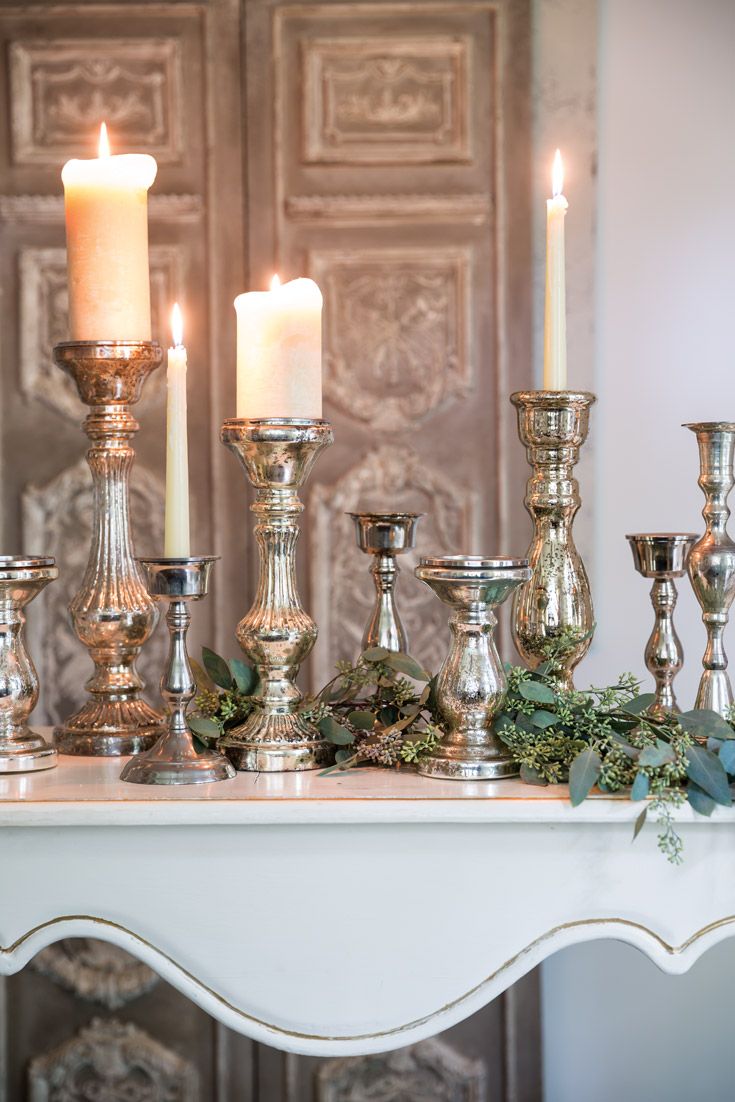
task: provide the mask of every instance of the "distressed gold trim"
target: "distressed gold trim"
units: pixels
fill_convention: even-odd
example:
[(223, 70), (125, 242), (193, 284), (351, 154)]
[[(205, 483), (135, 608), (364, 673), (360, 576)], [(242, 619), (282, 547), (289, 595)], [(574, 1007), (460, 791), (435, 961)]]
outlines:
[(11, 955), (38, 931), (63, 923), (82, 921), (109, 928), (124, 933), (170, 964), (183, 976), (220, 1005), (237, 1016), (275, 1034), (300, 1040), (319, 1042), (359, 1042), (391, 1037), (412, 1031), (460, 1005), (493, 981), (536, 948), (564, 931), (599, 926), (620, 926), (641, 932), (651, 938), (671, 957), (682, 954), (701, 938), (718, 929), (735, 924), (735, 915), (715, 920), (694, 933), (679, 946), (674, 946), (639, 922), (621, 918), (602, 918), (582, 919), (560, 924), (541, 935), (469, 990), (431, 1013), (400, 1026), (377, 1032), (349, 1035), (322, 1035), (289, 1030), (258, 1018), (240, 1009), (209, 987), (146, 939), (115, 922), (87, 915), (66, 915), (41, 923), (20, 937), (7, 948), (0, 947), (0, 954)]

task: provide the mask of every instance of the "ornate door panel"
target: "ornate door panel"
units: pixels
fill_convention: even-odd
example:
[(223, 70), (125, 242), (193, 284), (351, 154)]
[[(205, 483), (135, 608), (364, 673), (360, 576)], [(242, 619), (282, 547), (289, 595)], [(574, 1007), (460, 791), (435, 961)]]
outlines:
[[(0, 7), (0, 395), (0, 550), (56, 553), (63, 575), (34, 605), (28, 631), (45, 690), (36, 721), (56, 720), (78, 703), (90, 663), (66, 624), (64, 609), (80, 580), (89, 540), (90, 487), (79, 423), (85, 410), (51, 359), (51, 349), (67, 332), (61, 164), (69, 157), (90, 155), (97, 123), (106, 117), (116, 150), (149, 150), (160, 164), (150, 203), (151, 277), (155, 337), (166, 344), (169, 304), (183, 301), (189, 352), (190, 438), (194, 551), (221, 553), (212, 597), (197, 610), (193, 638), (234, 652), (233, 628), (251, 598), (253, 561), (244, 479), (218, 441), (220, 421), (234, 412), (234, 297), (243, 287), (265, 287), (272, 272), (314, 275), (325, 294), (325, 414), (335, 423), (336, 443), (318, 464), (308, 488), (301, 559), (303, 594), (322, 632), (310, 676), (321, 681), (337, 657), (355, 654), (369, 606), (371, 583), (343, 512), (358, 506), (423, 510), (420, 550), (518, 552), (527, 539), (519, 507), (525, 470), (506, 470), (507, 437), (513, 431), (507, 392), (530, 382), (529, 37), (527, 0), (285, 4), (256, 0), (79, 3)], [(113, 1097), (210, 1102), (365, 1102), (385, 1099), (530, 1102), (538, 1096), (538, 984), (532, 975), (478, 1015), (440, 1038), (394, 1054), (340, 1061), (303, 1059), (258, 1046), (220, 1027), (135, 960), (101, 943), (69, 941), (46, 950), (24, 973), (0, 984), (0, 1100)], [(151, 379), (140, 406), (132, 500), (138, 551), (161, 549), (165, 379)], [(447, 631), (439, 604), (414, 581), (407, 561), (399, 595), (416, 652), (436, 667)], [(141, 665), (152, 688), (160, 675), (161, 633)]]

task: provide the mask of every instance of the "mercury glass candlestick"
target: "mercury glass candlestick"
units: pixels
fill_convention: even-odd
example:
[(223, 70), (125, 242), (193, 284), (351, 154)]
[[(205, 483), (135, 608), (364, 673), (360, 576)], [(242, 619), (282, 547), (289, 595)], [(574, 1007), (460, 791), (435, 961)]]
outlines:
[(158, 611), (143, 582), (134, 554), (129, 513), (129, 477), (135, 454), (130, 442), (139, 427), (129, 408), (139, 400), (144, 381), (162, 362), (162, 350), (157, 344), (145, 341), (74, 341), (55, 346), (55, 362), (75, 380), (81, 399), (91, 409), (82, 427), (92, 443), (87, 454), (93, 482), (93, 530), (90, 553), (81, 587), (68, 608), (78, 639), (87, 647), (96, 669), (86, 685), (90, 699), (55, 731), (57, 748), (66, 755), (111, 756), (134, 754), (151, 747), (163, 729), (163, 718), (139, 697), (144, 685), (135, 668), (136, 657), (156, 626)]
[(589, 649), (594, 628), (594, 616), (589, 583), (583, 563), (574, 543), (572, 531), (573, 520), (581, 504), (578, 484), (572, 473), (588, 433), (589, 409), (596, 399), (593, 393), (543, 390), (513, 393), (510, 400), (517, 407), (519, 436), (526, 449), (533, 473), (528, 481), (525, 504), (534, 524), (533, 538), (528, 552), (531, 574), (529, 581), (516, 592), (513, 604), (513, 633), (517, 648), (524, 661), (533, 669), (548, 659), (553, 648), (555, 673), (561, 686), (573, 688), (573, 671)]
[(0, 556), (0, 774), (40, 771), (54, 767), (57, 763), (57, 751), (28, 726), (28, 720), (38, 700), (39, 688), (38, 676), (24, 643), (25, 608), (50, 582), (59, 576), (53, 557), (13, 556)]
[(452, 611), (450, 622), (452, 637), (451, 648), (439, 674), (436, 690), (437, 705), (447, 730), (440, 744), (433, 752), (421, 758), (418, 770), (422, 775), (454, 779), (488, 780), (516, 775), (518, 770), (509, 753), (492, 729), (493, 720), (502, 707), (507, 689), (507, 681), (493, 638), (497, 621), (494, 612), (518, 586), (530, 578), (528, 560), (449, 556), (436, 558), (421, 558), (415, 572)]
[(697, 536), (689, 533), (647, 533), (627, 535), (636, 569), (643, 577), (653, 580), (650, 596), (655, 616), (654, 627), (645, 650), (646, 666), (656, 682), (655, 701), (647, 711), (656, 716), (679, 711), (673, 686), (674, 679), (683, 666), (684, 655), (682, 646), (674, 626), (673, 615), (677, 600), (675, 579), (685, 575), (688, 556)]
[(186, 719), (187, 709), (196, 692), (196, 685), (188, 656), (186, 638), (191, 619), (189, 603), (203, 599), (207, 594), (210, 572), (216, 557), (202, 556), (181, 558), (144, 558), (139, 560), (145, 575), (149, 592), (154, 600), (168, 605), (166, 620), (170, 637), (168, 660), (161, 681), (161, 693), (167, 710), (167, 728), (151, 749), (130, 759), (121, 772), (121, 780), (140, 784), (173, 785), (216, 782), (236, 777), (235, 769), (224, 756), (214, 751), (197, 752)]
[(727, 501), (734, 482), (735, 422), (701, 422), (684, 425), (696, 434), (699, 449), (700, 471), (698, 483), (705, 495), (706, 501), (703, 512), (706, 527), (705, 534), (692, 546), (687, 567), (690, 581), (702, 611), (702, 617), (707, 633), (707, 644), (702, 661), (704, 669), (700, 682), (695, 708), (714, 710), (726, 718), (733, 704), (733, 692), (727, 671), (728, 661), (724, 646), (724, 637), (735, 592), (735, 545), (726, 530), (730, 512)]
[(409, 649), (408, 637), (396, 606), (395, 591), (399, 569), (396, 556), (414, 548), (417, 524), (423, 513), (388, 513), (356, 512), (348, 514), (354, 521), (357, 544), (360, 550), (372, 556), (371, 570), (376, 590), (376, 601), (362, 639), (363, 650), (373, 647), (383, 647), (388, 650), (407, 653)]
[(332, 426), (325, 420), (289, 419), (230, 419), (223, 424), (221, 440), (236, 454), (257, 494), (251, 508), (256, 517), (255, 534), (259, 551), (259, 578), (254, 604), (238, 626), (237, 637), (246, 656), (256, 667), (259, 681), (255, 694), (257, 708), (242, 725), (228, 732), (221, 744), (238, 770), (280, 772), (319, 767), (330, 759), (330, 747), (317, 728), (297, 713), (303, 695), (294, 682), (300, 666), (311, 651), (317, 638), (317, 626), (300, 604), (295, 575), (295, 550), (299, 532), (298, 517), (304, 509), (297, 492), (306, 480), (319, 453), (333, 442)]

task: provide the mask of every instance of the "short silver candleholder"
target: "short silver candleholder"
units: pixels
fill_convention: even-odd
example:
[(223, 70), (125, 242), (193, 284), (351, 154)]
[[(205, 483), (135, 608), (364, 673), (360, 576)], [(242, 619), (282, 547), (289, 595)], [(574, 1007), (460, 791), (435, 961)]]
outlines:
[(707, 644), (702, 661), (704, 671), (701, 678), (695, 705), (696, 709), (709, 709), (727, 717), (733, 704), (733, 692), (727, 671), (728, 661), (724, 646), (724, 634), (729, 618), (729, 611), (735, 596), (735, 546), (726, 529), (730, 513), (727, 500), (734, 484), (735, 422), (701, 422), (684, 425), (696, 434), (699, 449), (700, 473), (698, 483), (705, 495), (706, 501), (703, 512), (706, 528), (704, 535), (695, 543), (690, 552), (687, 569), (692, 587), (702, 610), (702, 617), (707, 633)]
[(37, 703), (39, 692), (38, 676), (24, 642), (25, 607), (51, 582), (59, 576), (53, 557), (0, 556), (0, 774), (40, 771), (54, 767), (57, 763), (57, 751), (46, 743), (43, 737), (29, 728), (28, 719)]
[(495, 609), (503, 603), (512, 591), (529, 579), (531, 574), (527, 560), (454, 556), (436, 558), (422, 558), (414, 571), (452, 611), (450, 622), (452, 637), (451, 648), (439, 674), (436, 690), (437, 707), (447, 729), (438, 747), (419, 761), (418, 772), (427, 776), (464, 780), (489, 780), (517, 775), (518, 769), (502, 742), (492, 730), (493, 720), (502, 708), (507, 690), (507, 681), (494, 641)]
[(297, 713), (303, 695), (294, 682), (300, 666), (314, 647), (318, 627), (301, 606), (296, 583), (295, 550), (299, 531), (298, 516), (304, 509), (297, 492), (305, 482), (319, 453), (333, 442), (332, 426), (326, 421), (301, 419), (232, 419), (224, 422), (220, 438), (236, 454), (257, 494), (251, 508), (256, 516), (255, 534), (259, 551), (259, 578), (254, 604), (238, 626), (237, 638), (245, 654), (257, 669), (259, 681), (254, 695), (257, 707), (243, 724), (227, 733), (221, 744), (238, 770), (275, 772), (311, 769), (330, 761), (330, 746), (316, 727)]
[(351, 512), (351, 516), (354, 522), (357, 544), (360, 550), (372, 556), (371, 570), (376, 590), (376, 601), (362, 639), (363, 650), (373, 647), (382, 647), (390, 651), (408, 652), (409, 646), (407, 634), (397, 609), (395, 597), (396, 584), (399, 571), (396, 556), (414, 548), (418, 521), (425, 514), (419, 513), (395, 513)]
[(553, 675), (564, 688), (573, 688), (572, 672), (590, 648), (594, 626), (594, 616), (589, 581), (582, 561), (573, 541), (572, 524), (581, 503), (578, 484), (572, 473), (588, 433), (589, 409), (596, 399), (592, 393), (539, 390), (513, 393), (510, 400), (517, 407), (519, 436), (526, 449), (533, 473), (528, 482), (525, 503), (534, 525), (534, 532), (528, 555), (531, 571), (531, 578), (513, 597), (513, 633), (518, 652), (533, 670), (553, 654)]
[(655, 681), (655, 701), (647, 710), (650, 715), (661, 717), (667, 713), (679, 711), (673, 685), (674, 679), (683, 666), (684, 656), (682, 646), (674, 626), (673, 615), (677, 600), (675, 579), (685, 575), (688, 556), (697, 536), (689, 533), (645, 533), (627, 535), (636, 569), (643, 577), (653, 580), (650, 596), (655, 616), (654, 628), (645, 649), (645, 664)]
[(234, 769), (224, 756), (214, 751), (197, 752), (186, 719), (187, 709), (197, 690), (189, 659), (186, 640), (191, 618), (189, 604), (207, 596), (210, 572), (216, 556), (199, 556), (182, 558), (141, 558), (139, 562), (145, 575), (149, 593), (154, 600), (168, 604), (166, 619), (170, 637), (170, 644), (167, 664), (161, 679), (161, 695), (166, 706), (167, 728), (150, 750), (131, 758), (122, 770), (121, 779), (133, 783), (163, 785), (210, 783), (233, 778), (236, 774)]
[(144, 685), (134, 666), (137, 655), (156, 627), (158, 612), (145, 587), (134, 556), (129, 513), (129, 476), (135, 455), (130, 442), (139, 427), (129, 408), (139, 400), (144, 381), (162, 362), (162, 348), (153, 342), (115, 341), (80, 341), (58, 344), (54, 351), (55, 363), (75, 380), (81, 399), (91, 410), (82, 427), (92, 443), (86, 455), (93, 478), (93, 530), (90, 554), (81, 587), (69, 606), (72, 624), (80, 641), (86, 646), (96, 669), (86, 686), (90, 699), (55, 731), (57, 748), (66, 755), (115, 756), (137, 753), (151, 747), (163, 729), (163, 717), (139, 697)]

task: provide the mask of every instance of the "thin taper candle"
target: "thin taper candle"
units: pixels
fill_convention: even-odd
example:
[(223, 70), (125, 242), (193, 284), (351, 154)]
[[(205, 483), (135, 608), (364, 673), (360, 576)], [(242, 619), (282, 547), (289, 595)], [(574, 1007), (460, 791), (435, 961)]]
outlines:
[(168, 351), (167, 392), (167, 428), (164, 556), (171, 558), (186, 558), (190, 555), (189, 489), (187, 423), (187, 353), (183, 343), (183, 322), (179, 305), (175, 304), (172, 311), (173, 346)]
[(568, 203), (563, 194), (563, 166), (560, 151), (556, 150), (552, 174), (552, 187), (553, 197), (547, 201), (547, 235), (544, 346), (544, 390), (564, 390), (567, 386), (566, 305), (565, 282), (565, 219)]

